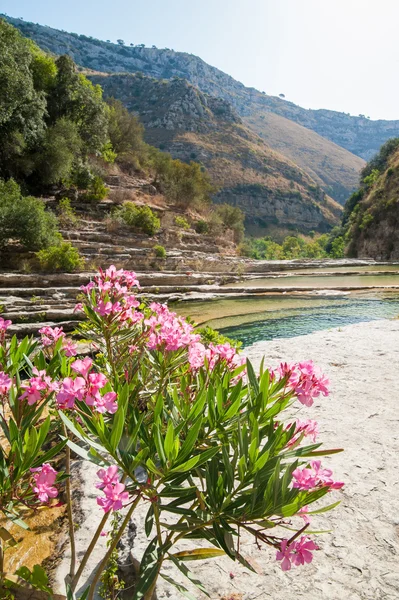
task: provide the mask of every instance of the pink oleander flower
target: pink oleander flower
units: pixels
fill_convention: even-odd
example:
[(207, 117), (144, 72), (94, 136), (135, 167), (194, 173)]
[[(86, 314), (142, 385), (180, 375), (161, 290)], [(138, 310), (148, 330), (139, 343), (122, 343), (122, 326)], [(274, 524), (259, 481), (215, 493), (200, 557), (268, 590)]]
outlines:
[(58, 473), (47, 463), (44, 463), (41, 467), (35, 468), (31, 468), (30, 470), (33, 474), (34, 484), (32, 487), (34, 492), (42, 503), (47, 503), (50, 498), (55, 498), (58, 494), (58, 489), (54, 485)]
[(316, 367), (312, 361), (302, 362), (303, 363), (293, 364), (281, 363), (277, 370), (277, 374), (282, 378), (287, 377), (287, 387), (291, 389), (301, 403), (309, 407), (312, 406), (314, 399), (321, 395), (328, 396), (329, 392), (329, 382), (318, 367)]
[(63, 349), (65, 353), (66, 356), (69, 357), (76, 356), (77, 352), (77, 345), (69, 338), (65, 338), (63, 344)]
[(291, 569), (291, 562), (295, 567), (307, 563), (311, 563), (313, 559), (312, 551), (320, 549), (311, 539), (303, 535), (299, 541), (295, 541), (289, 544), (287, 539), (282, 539), (280, 546), (280, 550), (276, 552), (276, 560), (282, 560), (281, 567), (282, 571), (287, 571)]
[(93, 288), (95, 287), (95, 283), (92, 281), (91, 281), (86, 285), (84, 285), (80, 286), (80, 290), (85, 294), (88, 295)]
[(111, 314), (113, 310), (113, 306), (112, 302), (108, 301), (104, 302), (102, 299), (95, 308), (94, 310), (101, 316), (107, 316)]
[(105, 513), (109, 512), (110, 510), (115, 511), (120, 510), (129, 500), (129, 493), (125, 489), (125, 485), (119, 482), (113, 485), (107, 485), (101, 490), (105, 493), (105, 498), (97, 497), (97, 504), (103, 509)]
[(83, 358), (85, 359), (79, 359), (75, 361), (71, 364), (71, 368), (76, 372), (83, 376), (85, 378), (86, 378), (89, 372), (92, 367), (93, 362), (91, 358), (87, 357)]
[(76, 304), (73, 311), (74, 313), (79, 312), (83, 312), (83, 304), (81, 303), (76, 303)]
[(293, 478), (293, 487), (302, 490), (310, 490), (315, 488), (328, 486), (331, 489), (340, 489), (344, 486), (344, 482), (335, 482), (332, 478), (332, 471), (329, 469), (325, 469), (321, 468), (321, 461), (312, 461), (309, 467), (295, 469), (292, 474)]
[(10, 389), (12, 384), (12, 380), (10, 378), (6, 373), (2, 372), (0, 372), (0, 395), (4, 395), (7, 394)]
[(157, 350), (175, 351), (188, 346), (199, 341), (200, 336), (193, 333), (193, 326), (185, 321), (183, 318), (177, 316), (175, 312), (170, 312), (167, 306), (153, 302), (149, 308), (155, 313), (149, 318), (144, 320), (144, 324), (148, 327), (148, 336), (147, 347), (151, 350)]
[(114, 414), (117, 410), (118, 406), (116, 402), (117, 394), (114, 392), (108, 392), (102, 396), (101, 395), (96, 398), (94, 405), (97, 412), (102, 413), (108, 412)]
[(12, 323), (11, 320), (6, 320), (1, 317), (0, 318), (0, 332), (1, 332), (5, 333), (9, 327)]
[(52, 346), (61, 338), (66, 337), (62, 327), (57, 327), (53, 328), (48, 326), (45, 326), (38, 331), (41, 335), (41, 340), (44, 347)]
[(59, 409), (73, 409), (75, 405), (75, 400), (83, 400), (85, 393), (86, 380), (82, 377), (77, 377), (73, 380), (71, 377), (67, 377), (62, 380), (59, 391), (56, 395), (56, 401)]
[[(310, 437), (314, 443), (315, 442), (319, 433), (317, 421), (313, 420), (306, 420), (302, 421), (298, 419), (296, 421), (296, 429), (294, 435), (288, 443), (287, 446), (291, 446), (295, 444), (303, 434), (304, 437)], [(287, 429), (290, 429), (292, 425), (290, 423), (287, 427)]]
[(206, 347), (200, 342), (196, 342), (189, 346), (188, 355), (188, 359), (190, 366), (192, 370), (196, 370), (202, 367), (204, 364), (206, 352)]
[(40, 401), (50, 393), (57, 389), (57, 384), (51, 380), (51, 377), (47, 375), (45, 370), (37, 371), (39, 370), (34, 366), (33, 371), (34, 376), (29, 379), (27, 383), (22, 384), (21, 388), (25, 390), (19, 399), (22, 400), (26, 398), (29, 405), (32, 405)]
[(108, 485), (113, 485), (119, 482), (118, 467), (116, 465), (112, 465), (105, 469), (100, 469), (97, 473), (97, 475), (101, 481), (95, 484), (95, 488), (102, 489)]

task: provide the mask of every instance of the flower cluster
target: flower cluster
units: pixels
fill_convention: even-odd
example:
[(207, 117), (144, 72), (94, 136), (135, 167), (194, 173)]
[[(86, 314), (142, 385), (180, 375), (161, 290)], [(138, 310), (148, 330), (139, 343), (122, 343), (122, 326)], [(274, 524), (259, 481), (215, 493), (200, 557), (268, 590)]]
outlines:
[[(294, 436), (290, 440), (287, 445), (292, 446), (297, 443), (301, 436), (307, 437), (311, 438), (313, 442), (316, 442), (317, 437), (319, 433), (317, 421), (313, 420), (306, 420), (302, 421), (298, 419), (296, 421), (296, 427)], [(286, 429), (290, 429), (293, 424), (289, 424)]]
[(80, 375), (74, 378), (67, 377), (62, 380), (56, 395), (56, 400), (59, 408), (64, 409), (73, 409), (75, 405), (76, 400), (85, 402), (89, 406), (94, 406), (97, 412), (101, 413), (108, 412), (112, 414), (116, 412), (117, 408), (116, 398), (117, 394), (112, 391), (101, 395), (100, 391), (107, 385), (108, 381), (106, 377), (101, 373), (90, 373), (93, 362), (88, 356), (82, 360), (77, 360), (72, 363), (71, 368)]
[(312, 551), (320, 549), (308, 536), (302, 536), (299, 541), (294, 541), (290, 544), (288, 539), (283, 539), (280, 545), (280, 549), (276, 554), (276, 560), (282, 561), (281, 568), (283, 571), (287, 571), (291, 569), (291, 563), (295, 566), (303, 565), (306, 563), (311, 563), (313, 559)]
[[(295, 364), (281, 363), (277, 370), (277, 373), (280, 379), (287, 378), (287, 386), (297, 397), (300, 402), (308, 407), (312, 406), (314, 399), (321, 395), (325, 396), (329, 396), (329, 380), (324, 376), (319, 367), (315, 366), (312, 360)], [(274, 377), (277, 374), (273, 373)]]
[(32, 486), (34, 492), (42, 503), (47, 503), (51, 499), (57, 497), (58, 493), (58, 490), (55, 484), (57, 473), (48, 463), (44, 463), (41, 467), (35, 468), (31, 468), (30, 470), (33, 474), (34, 483)]
[(119, 482), (118, 469), (114, 464), (106, 469), (100, 469), (97, 473), (97, 475), (101, 481), (96, 484), (96, 488), (101, 489), (106, 497), (97, 497), (97, 504), (103, 509), (105, 513), (109, 512), (110, 510), (115, 511), (120, 510), (129, 500), (129, 493), (125, 489), (125, 485)]
[(12, 384), (12, 380), (10, 378), (6, 373), (2, 372), (0, 372), (0, 396), (4, 395), (8, 393), (10, 389)]
[(193, 333), (193, 326), (183, 318), (177, 316), (176, 313), (169, 311), (168, 306), (153, 302), (149, 307), (154, 314), (144, 321), (145, 325), (149, 328), (149, 332), (147, 346), (150, 350), (161, 349), (168, 351), (174, 351), (198, 342), (201, 336)]
[(223, 361), (227, 366), (229, 370), (233, 370), (239, 366), (245, 363), (245, 357), (239, 355), (233, 347), (228, 343), (216, 345), (210, 343), (208, 349), (201, 342), (196, 342), (189, 347), (189, 354), (188, 358), (191, 370), (195, 371), (204, 366), (206, 360), (210, 370), (214, 369), (215, 365), (219, 362)]
[[(95, 293), (95, 302), (94, 311), (101, 316), (112, 320), (116, 320), (121, 324), (125, 324), (132, 325), (141, 321), (144, 319), (144, 315), (136, 310), (141, 304), (132, 293), (132, 289), (136, 287), (140, 287), (135, 273), (123, 270), (124, 269), (117, 270), (115, 266), (111, 265), (106, 271), (99, 269), (99, 274), (94, 279), (85, 286), (81, 286), (80, 290), (90, 299), (93, 289)], [(75, 306), (75, 310), (82, 310), (82, 304), (80, 303)]]
[(53, 382), (50, 376), (47, 375), (45, 370), (39, 370), (35, 367), (33, 367), (33, 376), (25, 383), (21, 385), (21, 388), (25, 390), (20, 397), (20, 401), (26, 398), (29, 405), (35, 404), (48, 397), (49, 394), (58, 389), (57, 383)]
[(0, 317), (0, 343), (3, 343), (4, 341), (6, 332), (9, 327), (12, 323), (10, 320), (6, 320)]
[(55, 327), (45, 326), (38, 331), (41, 335), (41, 339), (42, 345), (46, 348), (50, 348), (55, 346), (59, 339), (63, 339), (63, 344), (62, 346), (66, 356), (69, 357), (76, 356), (77, 352), (77, 348), (71, 339), (66, 337), (62, 327)]
[(294, 470), (292, 474), (293, 478), (293, 487), (302, 490), (313, 490), (320, 487), (324, 487), (328, 486), (330, 489), (340, 489), (344, 486), (344, 482), (335, 482), (332, 478), (333, 472), (329, 469), (325, 469), (321, 467), (321, 461), (311, 461), (310, 467), (298, 468)]

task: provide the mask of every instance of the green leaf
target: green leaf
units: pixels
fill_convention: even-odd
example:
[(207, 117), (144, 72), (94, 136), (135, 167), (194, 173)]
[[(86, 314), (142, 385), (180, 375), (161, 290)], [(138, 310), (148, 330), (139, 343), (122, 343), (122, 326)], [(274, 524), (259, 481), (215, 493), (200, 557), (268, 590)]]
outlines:
[(184, 596), (190, 600), (197, 600), (197, 598), (190, 593), (183, 585), (178, 583), (172, 578), (165, 574), (161, 572), (160, 575), (165, 580), (172, 585)]
[(307, 514), (310, 515), (318, 514), (327, 512), (333, 509), (341, 503), (341, 501), (338, 501), (334, 503), (324, 507), (312, 511), (308, 511)]
[(172, 469), (171, 469), (170, 473), (174, 473), (185, 472), (192, 470), (192, 469), (201, 465), (208, 461), (220, 451), (219, 447), (214, 447), (216, 448), (211, 448), (205, 451), (204, 452), (193, 457), (187, 461), (181, 464), (176, 466)]
[(178, 455), (179, 461), (184, 460), (189, 455), (195, 444), (197, 440), (198, 436), (203, 420), (202, 414), (201, 416), (200, 414), (190, 428), (186, 438), (182, 446)]
[(184, 561), (188, 561), (203, 560), (222, 556), (226, 555), (224, 551), (220, 549), (216, 548), (197, 548), (192, 550), (181, 551), (168, 556), (173, 556), (178, 559)]
[(193, 574), (186, 566), (186, 565), (174, 556), (170, 554), (168, 556), (181, 572), (199, 589), (207, 596), (210, 597), (208, 593), (200, 580), (197, 579)]
[(167, 431), (165, 438), (164, 444), (164, 448), (167, 459), (171, 462), (173, 460), (174, 450), (174, 426), (172, 420), (169, 420)]
[(110, 436), (110, 445), (113, 452), (114, 452), (118, 446), (121, 439), (124, 427), (125, 419), (125, 413), (123, 405), (120, 405), (115, 415)]
[(246, 363), (248, 379), (250, 384), (256, 395), (260, 394), (259, 393), (259, 383), (252, 365), (248, 358), (246, 362)]

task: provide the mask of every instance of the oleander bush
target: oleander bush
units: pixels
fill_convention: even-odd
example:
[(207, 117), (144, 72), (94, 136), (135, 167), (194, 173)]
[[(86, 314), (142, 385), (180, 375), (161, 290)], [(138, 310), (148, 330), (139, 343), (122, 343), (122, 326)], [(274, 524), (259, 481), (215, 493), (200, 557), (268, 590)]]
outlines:
[[(23, 507), (51, 506), (65, 487), (71, 542), (74, 546), (74, 507), (71, 503), (70, 452), (98, 467), (97, 499), (92, 518), (98, 518), (98, 527), (90, 547), (78, 549), (79, 561), (71, 560), (67, 597), (73, 599), (87, 561), (109, 517), (120, 511), (122, 517), (112, 525), (105, 554), (83, 596), (92, 600), (98, 581), (107, 582), (106, 571), (118, 542), (138, 506), (143, 505), (146, 511), (145, 531), (148, 541), (131, 598), (151, 600), (160, 576), (187, 596), (188, 590), (175, 582), (166, 566), (172, 564), (203, 591), (207, 590), (186, 565), (188, 561), (227, 556), (253, 570), (240, 548), (241, 535), (251, 536), (256, 544), (269, 546), (284, 570), (311, 562), (318, 545), (306, 532), (311, 516), (334, 507), (339, 503), (326, 497), (344, 484), (334, 481), (331, 470), (322, 466), (319, 457), (341, 451), (323, 449), (317, 439), (317, 422), (293, 418), (289, 407), (311, 407), (315, 399), (328, 395), (328, 380), (310, 361), (267, 369), (263, 360), (258, 371), (228, 343), (205, 342), (192, 324), (172, 312), (164, 304), (143, 302), (139, 297), (139, 283), (134, 273), (110, 267), (81, 288), (82, 298), (76, 309), (86, 318), (79, 327), (80, 337), (90, 344), (92, 356), (78, 357), (76, 345), (59, 328), (43, 327), (40, 340), (7, 338), (10, 322), (0, 319), (0, 412), (2, 429), (0, 471), (0, 509), (6, 518), (23, 526)], [(54, 468), (62, 449), (67, 453), (63, 468)], [(179, 540), (188, 541), (192, 549), (179, 550)], [(49, 446), (48, 433), (52, 422), (53, 439)], [(39, 578), (25, 573), (31, 584)], [(6, 552), (7, 546), (2, 535), (0, 541)]]

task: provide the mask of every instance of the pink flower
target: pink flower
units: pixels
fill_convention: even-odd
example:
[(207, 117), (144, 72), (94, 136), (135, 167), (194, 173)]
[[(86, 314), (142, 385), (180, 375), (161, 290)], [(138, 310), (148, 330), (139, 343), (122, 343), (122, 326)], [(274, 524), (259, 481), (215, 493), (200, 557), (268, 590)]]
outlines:
[(58, 494), (58, 489), (54, 485), (58, 473), (46, 462), (42, 466), (34, 469), (30, 469), (33, 474), (33, 478), (35, 483), (33, 487), (34, 492), (42, 503), (46, 503), (51, 498), (55, 498)]
[(66, 356), (69, 357), (76, 356), (77, 352), (77, 345), (69, 338), (65, 338), (63, 344), (63, 349), (65, 353)]
[(66, 377), (61, 383), (60, 389), (56, 395), (56, 399), (58, 408), (65, 409), (73, 409), (75, 404), (75, 400), (81, 400), (84, 398), (86, 382), (84, 378), (80, 377), (76, 377), (76, 380), (69, 377)]
[(311, 563), (313, 559), (312, 551), (320, 549), (311, 539), (303, 535), (299, 541), (295, 541), (288, 545), (288, 540), (284, 539), (281, 541), (280, 550), (276, 552), (276, 560), (282, 560), (281, 567), (282, 571), (287, 571), (291, 569), (291, 563), (296, 566), (302, 565), (306, 563)]
[(281, 568), (283, 571), (287, 571), (291, 569), (291, 562), (293, 555), (294, 545), (292, 544), (288, 546), (288, 539), (282, 539), (280, 546), (280, 551), (276, 551), (276, 560), (282, 560)]
[(340, 489), (344, 486), (344, 482), (335, 482), (332, 478), (332, 471), (329, 469), (325, 469), (321, 468), (321, 461), (312, 461), (309, 467), (295, 469), (292, 474), (294, 480), (293, 487), (302, 490), (307, 490), (314, 489), (318, 487), (325, 487), (327, 486), (331, 489)]
[(95, 287), (95, 283), (92, 281), (91, 281), (85, 286), (81, 286), (80, 289), (84, 294), (88, 295), (93, 288)]
[(12, 323), (11, 320), (4, 320), (1, 316), (0, 318), (0, 331), (5, 333), (9, 327)]
[(10, 389), (12, 384), (12, 380), (10, 378), (6, 373), (2, 372), (0, 372), (0, 395), (4, 395), (7, 394)]
[(115, 484), (119, 482), (118, 469), (117, 465), (112, 465), (105, 469), (100, 469), (97, 473), (97, 475), (101, 481), (95, 484), (95, 488), (102, 489), (106, 486)]
[(116, 511), (121, 509), (129, 500), (129, 493), (125, 491), (125, 485), (121, 483), (117, 483), (113, 485), (106, 485), (103, 490), (106, 498), (97, 497), (97, 504), (103, 509), (105, 513), (109, 512), (111, 510)]
[(313, 559), (312, 551), (318, 550), (320, 548), (307, 536), (302, 536), (298, 542), (295, 542), (295, 551), (294, 555), (292, 559), (293, 564), (297, 566), (311, 563)]
[(76, 303), (76, 304), (73, 311), (74, 313), (79, 312), (83, 312), (83, 304), (81, 303)]
[(98, 304), (96, 308), (94, 310), (101, 316), (107, 316), (111, 314), (113, 309), (113, 305), (112, 302), (108, 301), (105, 302), (101, 300)]
[(98, 396), (95, 401), (94, 405), (98, 413), (103, 413), (108, 412), (114, 414), (117, 410), (118, 406), (115, 400), (116, 400), (117, 394), (114, 392), (108, 392), (102, 396)]
[(44, 347), (52, 346), (61, 338), (65, 336), (65, 334), (62, 327), (57, 327), (53, 328), (48, 326), (45, 326), (38, 331), (41, 335), (41, 340)]
[(190, 366), (192, 370), (196, 370), (200, 368), (204, 365), (206, 350), (205, 346), (201, 342), (196, 342), (190, 345), (188, 353), (188, 359)]
[(38, 369), (34, 366), (33, 371), (34, 376), (29, 379), (27, 383), (22, 384), (21, 388), (26, 391), (20, 396), (20, 400), (27, 399), (28, 404), (32, 405), (38, 402), (57, 388), (57, 384), (51, 380), (51, 377), (47, 375), (45, 370), (38, 371)]
[[(314, 443), (315, 442), (319, 433), (317, 421), (313, 420), (306, 420), (302, 421), (298, 419), (296, 421), (296, 429), (294, 435), (288, 443), (287, 446), (291, 446), (298, 442), (298, 441), (302, 434), (305, 437), (310, 437)], [(287, 427), (287, 429), (290, 429), (292, 425), (290, 423)]]
[(287, 378), (287, 386), (297, 397), (300, 402), (308, 407), (312, 405), (315, 398), (321, 395), (328, 396), (329, 392), (328, 386), (329, 382), (318, 367), (315, 366), (312, 361), (309, 361), (291, 365), (283, 363), (278, 367), (277, 372), (281, 378)]
[(88, 373), (90, 370), (92, 366), (93, 362), (91, 358), (87, 357), (86, 356), (83, 360), (79, 359), (75, 361), (71, 364), (71, 368), (76, 372), (86, 378)]

